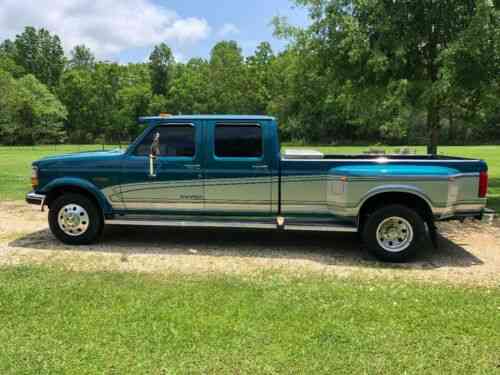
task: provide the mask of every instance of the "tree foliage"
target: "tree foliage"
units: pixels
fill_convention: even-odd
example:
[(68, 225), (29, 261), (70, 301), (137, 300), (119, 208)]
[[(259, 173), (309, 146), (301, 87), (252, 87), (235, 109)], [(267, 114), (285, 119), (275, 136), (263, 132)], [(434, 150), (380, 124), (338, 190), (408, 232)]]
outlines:
[(76, 45), (71, 52), (71, 58), (68, 63), (68, 68), (73, 69), (92, 69), (95, 65), (95, 57), (89, 48), (84, 45)]
[(46, 29), (36, 29), (32, 27), (26, 27), (22, 34), (17, 35), (13, 44), (8, 43), (10, 52), (16, 64), (23, 68), (26, 73), (34, 75), (38, 80), (52, 89), (56, 87), (65, 65), (65, 60), (64, 53), (59, 36), (50, 34)]
[(0, 90), (3, 94), (0, 98), (0, 134), (3, 143), (16, 145), (23, 144), (58, 143), (65, 139), (65, 133), (63, 127), (63, 122), (66, 118), (66, 110), (57, 97), (53, 95), (47, 87), (31, 74), (26, 75), (17, 81), (8, 73), (0, 70)]
[(154, 95), (165, 95), (168, 91), (173, 72), (174, 57), (172, 51), (164, 42), (155, 47), (149, 58), (149, 65), (151, 77), (151, 84)]
[(498, 86), (499, 73), (498, 65), (492, 62), (498, 61), (498, 41), (499, 15), (498, 8), (489, 0), (397, 0), (296, 0), (296, 4), (309, 7), (312, 23), (306, 30), (293, 29), (277, 20), (277, 32), (294, 40), (295, 47), (312, 55), (317, 69), (316, 74), (310, 78), (308, 88), (317, 87), (314, 80), (327, 78), (329, 86), (335, 86), (341, 89), (328, 88), (325, 94), (332, 95), (332, 108), (336, 102), (346, 113), (348, 122), (360, 121), (363, 126), (368, 126), (367, 121), (376, 121), (381, 136), (390, 138), (402, 134), (413, 116), (418, 113), (425, 113), (429, 152), (436, 153), (443, 117), (451, 113), (458, 114), (470, 112), (467, 108), (471, 103), (471, 95), (459, 96), (466, 83), (473, 94), (482, 97), (472, 102), (483, 103), (483, 94)]
[(209, 89), (211, 93), (209, 100), (209, 105), (213, 112), (220, 113), (229, 113), (233, 112), (240, 113), (245, 112), (245, 94), (242, 89), (245, 81), (245, 69), (244, 60), (241, 49), (235, 41), (223, 41), (216, 44), (212, 50), (209, 64), (210, 68), (209, 73), (210, 85)]
[(282, 140), (309, 143), (360, 143), (427, 144), (434, 153), (438, 142), (457, 143), (497, 142), (500, 138), (500, 1), (486, 0), (294, 0), (297, 5), (307, 7), (311, 21), (307, 28), (296, 28), (279, 18), (274, 21), (276, 35), (288, 40), (288, 46), (276, 53), (267, 42), (260, 43), (253, 54), (244, 57), (241, 47), (234, 41), (222, 41), (214, 45), (208, 58), (194, 58), (184, 63), (176, 62), (171, 49), (164, 42), (154, 47), (147, 62), (127, 65), (97, 60), (91, 50), (83, 45), (75, 46), (65, 59), (59, 38), (46, 30), (27, 27), (23, 33), (0, 43), (0, 142), (4, 144), (22, 144), (69, 141), (75, 143), (111, 142), (131, 141), (138, 133), (137, 117), (164, 112), (175, 114), (270, 114), (279, 119)]

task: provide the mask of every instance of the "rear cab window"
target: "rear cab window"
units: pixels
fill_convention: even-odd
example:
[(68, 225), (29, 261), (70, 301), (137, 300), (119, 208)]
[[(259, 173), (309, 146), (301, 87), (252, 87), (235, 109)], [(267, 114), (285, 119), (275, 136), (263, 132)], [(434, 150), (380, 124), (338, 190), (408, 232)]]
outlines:
[(217, 158), (262, 158), (263, 154), (263, 144), (262, 129), (260, 125), (254, 124), (216, 124), (214, 138), (214, 153)]

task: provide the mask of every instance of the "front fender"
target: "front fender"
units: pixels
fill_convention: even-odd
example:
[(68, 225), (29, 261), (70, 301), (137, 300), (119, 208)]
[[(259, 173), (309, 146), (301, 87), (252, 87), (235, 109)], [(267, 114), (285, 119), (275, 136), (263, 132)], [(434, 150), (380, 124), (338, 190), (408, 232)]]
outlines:
[(112, 212), (112, 208), (111, 205), (105, 196), (98, 187), (93, 184), (87, 180), (79, 178), (71, 177), (61, 177), (63, 178), (58, 178), (52, 181), (43, 187), (40, 192), (47, 195), (56, 189), (63, 188), (68, 188), (75, 187), (84, 190), (90, 194), (94, 197), (105, 214), (108, 214)]

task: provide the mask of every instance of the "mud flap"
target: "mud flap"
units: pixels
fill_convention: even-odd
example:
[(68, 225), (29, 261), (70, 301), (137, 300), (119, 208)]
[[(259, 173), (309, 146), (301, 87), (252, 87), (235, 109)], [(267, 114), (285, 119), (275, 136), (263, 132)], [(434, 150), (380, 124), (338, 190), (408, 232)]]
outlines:
[(438, 233), (437, 227), (433, 221), (428, 221), (427, 224), (428, 231), (429, 233), (429, 237), (433, 245), (433, 246), (436, 250), (439, 248)]

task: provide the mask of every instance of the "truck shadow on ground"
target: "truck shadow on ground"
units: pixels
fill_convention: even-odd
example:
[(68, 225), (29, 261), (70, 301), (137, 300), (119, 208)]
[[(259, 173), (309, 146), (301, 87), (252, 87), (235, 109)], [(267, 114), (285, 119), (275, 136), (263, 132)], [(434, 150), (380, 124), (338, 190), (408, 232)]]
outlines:
[(407, 269), (432, 269), (444, 267), (468, 267), (483, 264), (483, 261), (464, 248), (465, 244), (453, 242), (439, 234), (439, 248), (435, 249), (430, 241), (426, 241), (415, 260), (409, 263), (393, 264), (379, 262), (364, 249), (357, 235), (319, 232), (288, 232), (222, 229), (213, 230), (201, 229), (112, 227), (106, 229), (99, 243), (88, 246), (73, 247), (65, 245), (56, 240), (47, 229), (26, 235), (10, 242), (9, 247), (19, 248), (76, 252), (116, 253), (130, 255), (143, 254), (169, 256), (182, 255), (217, 257), (244, 257), (278, 259), (302, 259), (326, 265), (334, 265)]

